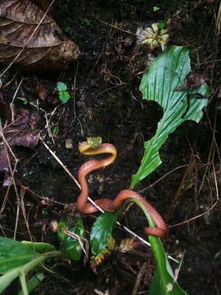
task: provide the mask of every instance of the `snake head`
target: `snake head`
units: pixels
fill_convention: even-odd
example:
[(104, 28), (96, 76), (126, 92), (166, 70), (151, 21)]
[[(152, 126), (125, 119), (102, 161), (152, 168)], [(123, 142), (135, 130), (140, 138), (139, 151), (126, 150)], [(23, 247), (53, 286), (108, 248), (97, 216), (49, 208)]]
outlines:
[(95, 148), (99, 147), (102, 143), (102, 138), (100, 137), (88, 137), (87, 140), (87, 142), (90, 147), (95, 149)]

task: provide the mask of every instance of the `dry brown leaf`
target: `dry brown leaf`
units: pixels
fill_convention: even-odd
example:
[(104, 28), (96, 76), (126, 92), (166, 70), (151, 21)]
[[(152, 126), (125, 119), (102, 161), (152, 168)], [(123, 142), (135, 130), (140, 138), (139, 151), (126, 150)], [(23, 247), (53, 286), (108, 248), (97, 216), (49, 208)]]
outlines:
[(8, 125), (3, 129), (4, 138), (7, 144), (4, 141), (2, 137), (0, 137), (0, 171), (9, 171), (9, 167), (8, 158), (10, 155), (7, 146), (13, 147), (14, 146), (22, 146), (30, 148), (34, 148), (38, 144), (40, 136), (39, 132), (35, 128), (37, 123), (39, 119), (37, 113), (33, 112), (31, 113), (25, 109), (21, 109), (19, 113), (16, 115), (16, 119)]
[(36, 86), (36, 91), (39, 97), (42, 101), (45, 101), (47, 97), (47, 90), (45, 85), (46, 84), (42, 82), (44, 81), (38, 81), (37, 85)]
[[(48, 10), (48, 8), (53, 0), (32, 0), (33, 3), (45, 12), (46, 11)], [(52, 16), (53, 10), (52, 12), (52, 7), (50, 7), (48, 12), (47, 13), (47, 15)]]
[[(72, 41), (65, 39), (60, 29), (56, 24), (54, 20), (47, 15), (44, 16), (44, 12), (29, 0), (0, 0), (0, 62), (7, 65), (12, 62), (16, 65), (23, 69), (28, 70), (56, 69), (67, 67), (68, 63), (79, 56), (79, 47)], [(36, 31), (32, 38), (30, 38), (35, 30)], [(40, 22), (41, 23), (37, 30), (36, 29)]]

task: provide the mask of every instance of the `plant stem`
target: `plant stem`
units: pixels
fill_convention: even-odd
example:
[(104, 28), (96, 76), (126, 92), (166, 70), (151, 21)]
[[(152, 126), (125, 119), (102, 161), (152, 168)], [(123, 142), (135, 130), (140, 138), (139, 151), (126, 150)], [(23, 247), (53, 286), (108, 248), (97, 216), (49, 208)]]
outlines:
[(23, 291), (23, 295), (28, 295), (29, 294), (27, 286), (26, 281), (25, 273), (23, 272), (22, 272), (19, 277), (21, 285)]

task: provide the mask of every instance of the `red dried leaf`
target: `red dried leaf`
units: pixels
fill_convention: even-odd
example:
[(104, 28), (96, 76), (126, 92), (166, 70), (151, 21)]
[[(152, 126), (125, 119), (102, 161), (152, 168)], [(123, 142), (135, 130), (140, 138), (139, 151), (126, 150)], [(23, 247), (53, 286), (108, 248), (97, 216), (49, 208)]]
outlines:
[[(47, 15), (45, 16), (42, 10), (29, 0), (0, 0), (0, 62), (6, 65), (14, 61), (14, 64), (25, 70), (65, 68), (69, 62), (75, 59), (79, 56), (79, 47), (72, 41), (68, 40), (66, 41), (60, 29), (52, 18)], [(35, 34), (32, 37), (32, 33), (36, 30)], [(41, 21), (41, 23), (37, 30), (36, 29)]]

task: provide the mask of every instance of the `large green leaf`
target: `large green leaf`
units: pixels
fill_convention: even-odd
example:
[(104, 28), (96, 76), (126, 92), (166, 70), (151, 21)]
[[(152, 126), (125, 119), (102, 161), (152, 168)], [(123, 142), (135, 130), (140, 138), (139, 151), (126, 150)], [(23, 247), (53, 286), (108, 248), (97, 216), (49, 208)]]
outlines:
[(0, 272), (1, 274), (5, 273), (14, 268), (25, 264), (30, 261), (36, 255), (33, 249), (25, 245), (24, 245), (17, 241), (3, 237), (0, 237)]
[(92, 254), (95, 257), (102, 253), (102, 251), (106, 249), (107, 247), (109, 238), (112, 236), (113, 227), (116, 222), (117, 218), (117, 214), (111, 213), (105, 213), (100, 216), (97, 219), (93, 225), (90, 236), (90, 242)]
[[(60, 252), (56, 251), (51, 251), (53, 252), (49, 252), (41, 254), (40, 254), (32, 259), (32, 260), (26, 263), (24, 263), (17, 267), (9, 269), (5, 274), (0, 277), (0, 294), (17, 278), (19, 278), (24, 294), (27, 295), (28, 293), (28, 288), (25, 277), (29, 272), (33, 270), (41, 264), (47, 259), (60, 256)], [(20, 244), (24, 247), (27, 247), (22, 244)], [(29, 251), (30, 250), (32, 249), (28, 247)]]
[[(161, 160), (159, 154), (159, 150), (167, 139), (169, 134), (173, 132), (180, 124), (187, 120), (192, 120), (198, 123), (203, 114), (202, 109), (208, 105), (208, 98), (202, 98), (208, 96), (209, 92), (207, 84), (204, 84), (191, 90), (179, 90), (186, 81), (186, 77), (191, 70), (189, 54), (191, 48), (187, 47), (171, 46), (155, 60), (149, 69), (147, 73), (144, 74), (140, 85), (140, 89), (143, 95), (143, 99), (153, 100), (162, 106), (163, 110), (163, 118), (159, 121), (156, 133), (152, 139), (144, 143), (145, 150), (141, 165), (136, 174), (132, 176), (131, 188), (133, 187), (144, 178), (154, 171), (161, 163)], [(190, 98), (190, 104), (188, 112), (185, 115), (188, 103), (188, 95)], [(201, 99), (197, 98), (198, 94), (201, 95)]]

